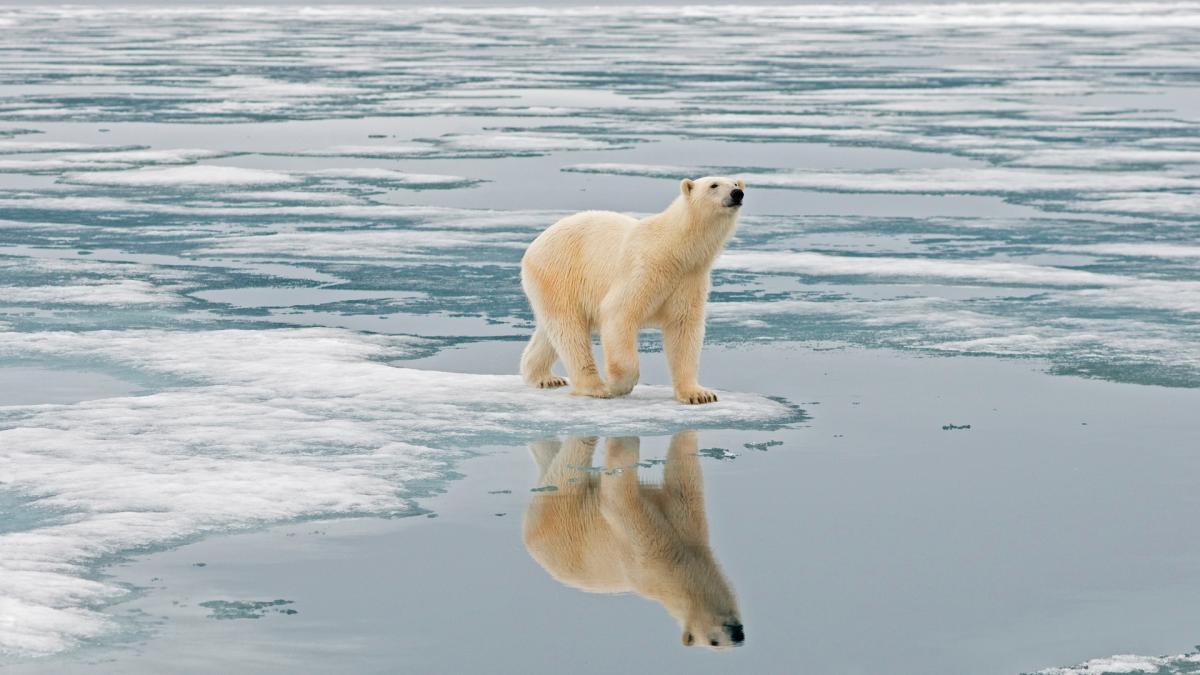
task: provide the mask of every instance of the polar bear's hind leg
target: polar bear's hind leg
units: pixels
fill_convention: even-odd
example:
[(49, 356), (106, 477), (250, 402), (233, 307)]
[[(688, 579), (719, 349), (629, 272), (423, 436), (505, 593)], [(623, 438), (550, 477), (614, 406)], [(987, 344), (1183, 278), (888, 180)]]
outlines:
[(549, 341), (566, 367), (574, 395), (598, 397), (604, 398), (609, 396), (606, 386), (599, 376), (592, 350), (591, 329), (586, 320), (581, 317), (546, 318), (539, 330), (545, 330)]
[(566, 380), (553, 374), (550, 369), (558, 357), (544, 329), (539, 326), (535, 331), (523, 353), (521, 361), (521, 373), (525, 382), (532, 387), (545, 389), (561, 387), (567, 384)]

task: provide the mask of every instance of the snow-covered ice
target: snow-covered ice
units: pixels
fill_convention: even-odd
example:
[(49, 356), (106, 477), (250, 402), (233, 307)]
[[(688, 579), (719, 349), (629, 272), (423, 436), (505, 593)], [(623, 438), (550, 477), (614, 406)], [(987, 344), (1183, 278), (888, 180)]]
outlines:
[(794, 420), (794, 410), (759, 395), (728, 393), (712, 406), (684, 407), (675, 402), (669, 387), (642, 387), (630, 398), (599, 401), (528, 388), (517, 375), (474, 375), (407, 368), (393, 362), (428, 347), (419, 340), (316, 329), (185, 331), (0, 332), (0, 359), (65, 358), (142, 370), (171, 382), (155, 393), (61, 405), (0, 407), (0, 483), (6, 491), (37, 496), (30, 506), (55, 515), (30, 531), (0, 532), (0, 650), (39, 653), (55, 652), (112, 628), (110, 619), (95, 609), (128, 591), (90, 578), (91, 566), (127, 552), (171, 544), (203, 534), (304, 517), (345, 514), (412, 514), (412, 483), (443, 478), (463, 448), (559, 432), (652, 433), (688, 426), (754, 426)]
[(68, 183), (95, 185), (141, 187), (165, 187), (275, 185), (301, 182), (299, 178), (279, 172), (234, 167), (196, 164), (184, 167), (143, 169), (130, 171), (66, 174), (61, 180)]

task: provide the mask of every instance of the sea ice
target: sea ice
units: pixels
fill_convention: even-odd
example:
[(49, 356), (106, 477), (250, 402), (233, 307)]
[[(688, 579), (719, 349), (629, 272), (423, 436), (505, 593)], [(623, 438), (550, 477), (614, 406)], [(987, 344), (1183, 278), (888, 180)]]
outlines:
[(30, 495), (34, 507), (63, 514), (30, 530), (0, 533), (0, 652), (51, 653), (114, 628), (101, 608), (127, 591), (92, 577), (93, 566), (128, 552), (171, 544), (208, 532), (245, 528), (299, 517), (344, 514), (402, 514), (414, 512), (409, 485), (445, 477), (460, 448), (560, 433), (663, 433), (679, 427), (782, 424), (797, 418), (794, 409), (760, 395), (723, 393), (719, 404), (686, 407), (674, 401), (669, 386), (643, 386), (624, 399), (594, 400), (529, 388), (517, 376), (463, 374), (405, 368), (394, 361), (429, 348), (420, 338), (374, 336), (331, 329), (0, 333), (0, 358), (78, 359), (136, 369), (177, 383), (147, 395), (90, 400), (70, 405), (0, 407), (0, 484), (7, 491)]
[(162, 169), (150, 168), (127, 171), (68, 174), (61, 178), (62, 182), (95, 185), (141, 187), (239, 186), (252, 185), (273, 185), (302, 182), (300, 178), (282, 172), (237, 167), (206, 165), (190, 165)]

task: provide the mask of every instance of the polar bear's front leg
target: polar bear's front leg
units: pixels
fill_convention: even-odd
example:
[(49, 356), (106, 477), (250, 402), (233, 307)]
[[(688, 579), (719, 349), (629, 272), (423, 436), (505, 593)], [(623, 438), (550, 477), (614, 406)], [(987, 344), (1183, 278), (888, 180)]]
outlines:
[(701, 386), (698, 381), (699, 362), (705, 329), (704, 322), (704, 307), (702, 303), (695, 303), (686, 311), (663, 324), (663, 337), (664, 347), (672, 377), (676, 400), (686, 404), (704, 404), (718, 401), (716, 393)]
[(627, 315), (618, 315), (606, 317), (601, 327), (601, 341), (604, 354), (609, 394), (613, 396), (622, 396), (628, 394), (637, 383), (640, 375), (637, 348), (639, 328), (638, 322)]

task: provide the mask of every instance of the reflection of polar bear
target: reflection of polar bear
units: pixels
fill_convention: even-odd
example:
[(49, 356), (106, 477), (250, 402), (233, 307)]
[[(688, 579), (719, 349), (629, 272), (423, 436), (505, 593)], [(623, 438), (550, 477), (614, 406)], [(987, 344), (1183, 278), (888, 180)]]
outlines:
[[(638, 381), (637, 334), (642, 327), (660, 327), (677, 399), (687, 404), (716, 402), (716, 393), (699, 386), (698, 372), (711, 265), (735, 228), (737, 211), (742, 202), (744, 183), (726, 178), (710, 177), (682, 181), (681, 194), (665, 211), (641, 220), (613, 212), (585, 211), (558, 221), (535, 239), (522, 259), (522, 282), (538, 324), (521, 360), (521, 372), (528, 385), (543, 388), (563, 386), (567, 383), (550, 372), (556, 358), (563, 360), (574, 394), (605, 397), (628, 394)], [(599, 331), (605, 358), (607, 384), (600, 378), (592, 354), (591, 334)]]
[(700, 644), (716, 649), (740, 644), (745, 640), (737, 602), (710, 549), (703, 497), (703, 478), (698, 462), (696, 432), (681, 432), (672, 437), (661, 487), (638, 482), (639, 440), (635, 438), (609, 438), (606, 444), (605, 470), (601, 476), (582, 470), (590, 466), (597, 438), (568, 438), (564, 444), (552, 439), (531, 444), (530, 449), (540, 467), (540, 485), (557, 485), (558, 491), (541, 493), (533, 499), (524, 517), (524, 540), (530, 555), (559, 582), (590, 592), (605, 593), (635, 592), (663, 605), (682, 625), (684, 645)]

